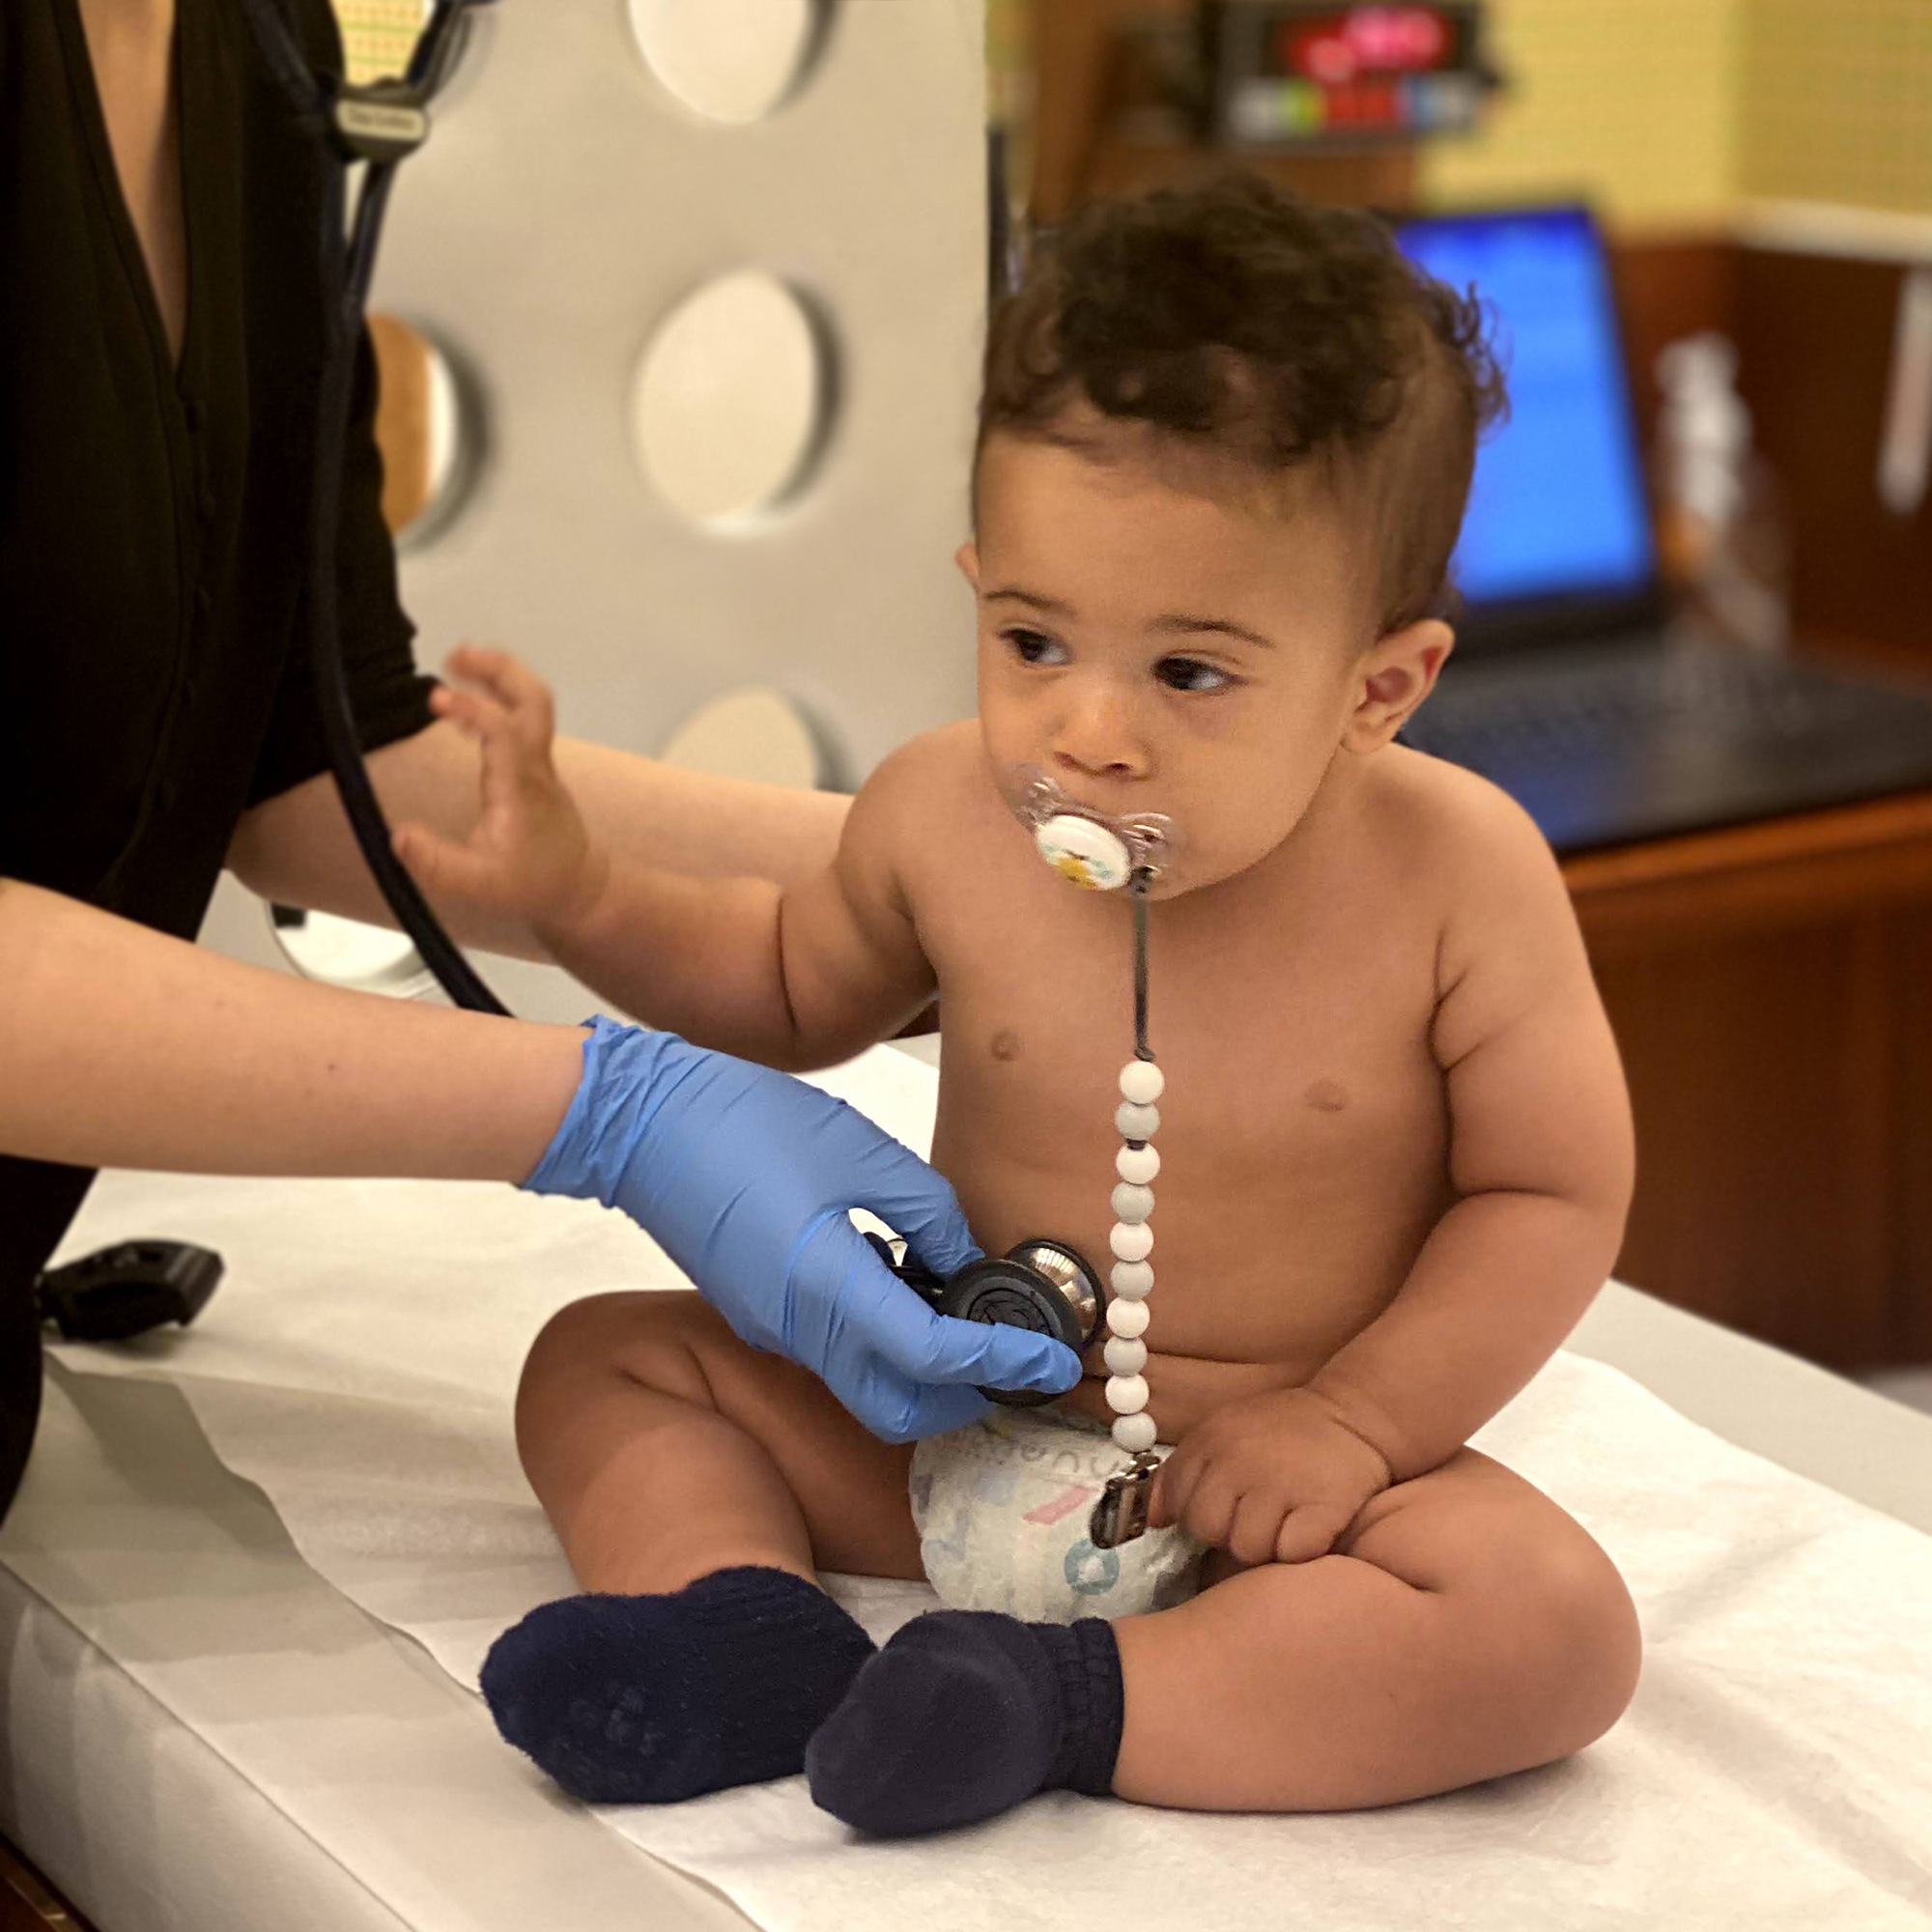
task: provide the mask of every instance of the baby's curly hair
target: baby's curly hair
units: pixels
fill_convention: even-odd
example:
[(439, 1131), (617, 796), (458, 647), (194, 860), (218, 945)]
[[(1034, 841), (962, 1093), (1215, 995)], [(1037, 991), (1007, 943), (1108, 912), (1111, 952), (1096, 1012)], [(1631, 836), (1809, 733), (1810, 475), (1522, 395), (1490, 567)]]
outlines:
[(1407, 262), (1381, 222), (1364, 212), (1315, 207), (1253, 175), (1228, 175), (1204, 185), (1089, 205), (1036, 239), (1019, 288), (997, 308), (989, 325), (976, 457), (995, 430), (1078, 444), (1061, 426), (1065, 412), (1083, 398), (1110, 417), (1148, 424), (1187, 443), (1219, 445), (1271, 476), (1318, 460), (1331, 497), (1374, 547), (1374, 616), (1378, 637), (1443, 608), (1448, 566), (1464, 512), (1479, 434), (1506, 412), (1505, 389), (1473, 295), (1459, 295)]

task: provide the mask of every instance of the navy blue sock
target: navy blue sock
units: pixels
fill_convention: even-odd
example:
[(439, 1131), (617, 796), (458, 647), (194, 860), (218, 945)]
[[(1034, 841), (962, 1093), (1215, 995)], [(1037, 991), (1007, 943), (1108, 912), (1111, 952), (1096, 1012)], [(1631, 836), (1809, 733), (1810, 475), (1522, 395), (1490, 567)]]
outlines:
[(746, 1566), (721, 1570), (666, 1595), (583, 1594), (541, 1605), (495, 1641), (479, 1679), (499, 1732), (573, 1796), (591, 1803), (671, 1803), (720, 1788), (798, 1774), (808, 1738), (838, 1701), (874, 1647), (859, 1623), (811, 1583), (775, 1567)]
[(805, 1766), (813, 1801), (843, 1822), (874, 1835), (901, 1835), (953, 1827), (994, 1816), (1040, 1790), (1065, 1787), (1096, 1796), (1109, 1793), (1122, 1731), (1123, 1691), (1117, 1641), (1107, 1621), (1085, 1618), (1070, 1625), (1028, 1624), (1004, 1613), (946, 1610), (920, 1616), (897, 1632), (860, 1670), (843, 1700), (809, 1742)]

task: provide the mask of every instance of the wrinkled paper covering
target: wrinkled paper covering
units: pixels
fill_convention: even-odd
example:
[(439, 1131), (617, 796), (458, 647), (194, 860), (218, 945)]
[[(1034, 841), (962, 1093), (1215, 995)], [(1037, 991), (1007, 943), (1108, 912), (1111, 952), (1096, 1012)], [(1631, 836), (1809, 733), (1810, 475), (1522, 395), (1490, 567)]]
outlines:
[[(1736, 1927), (1919, 1932), (1932, 1911), (1932, 1538), (1741, 1449), (1688, 1420), (1617, 1370), (1561, 1350), (1473, 1443), (1545, 1490), (1605, 1545), (1634, 1592), (1647, 1639), (1643, 1679), (1632, 1710), (1604, 1741), (1565, 1762), (1417, 1804), (1339, 1815), (1204, 1816), (1052, 1793), (986, 1825), (937, 1839), (866, 1844), (811, 1804), (801, 1777), (663, 1807), (607, 1808), (599, 1816), (640, 1848), (715, 1885), (768, 1932), (942, 1932), (1073, 1924), (1386, 1932), (1393, 1926), (1509, 1928)], [(587, 1293), (685, 1285), (659, 1251), (626, 1220), (596, 1206), (472, 1183), (262, 1180), (104, 1175), (61, 1258), (126, 1236), (174, 1235), (219, 1248), (230, 1271), (198, 1325), (114, 1348), (60, 1347), (74, 1372), (165, 1377), (182, 1389), (222, 1462), (268, 1493), (306, 1561), (363, 1609), (414, 1638), (469, 1690), (491, 1640), (533, 1606), (575, 1588), (554, 1538), (522, 1476), (511, 1436), (511, 1401), (526, 1346), (552, 1312)], [(903, 1054), (882, 1047), (817, 1078), (922, 1151), (929, 1145), (936, 1078)], [(937, 1602), (923, 1586), (871, 1578), (827, 1579), (876, 1637)]]

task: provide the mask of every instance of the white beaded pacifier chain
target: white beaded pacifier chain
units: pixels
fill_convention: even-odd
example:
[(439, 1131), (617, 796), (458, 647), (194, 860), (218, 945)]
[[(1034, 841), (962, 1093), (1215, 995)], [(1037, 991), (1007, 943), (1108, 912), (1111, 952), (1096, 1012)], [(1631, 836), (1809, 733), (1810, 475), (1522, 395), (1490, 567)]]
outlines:
[(1150, 1319), (1148, 1300), (1153, 1287), (1151, 1218), (1159, 1156), (1150, 1143), (1160, 1122), (1156, 1103), (1165, 1085), (1148, 1039), (1148, 892), (1152, 872), (1141, 866), (1128, 880), (1134, 925), (1135, 1058), (1122, 1069), (1116, 1122), (1124, 1143), (1115, 1159), (1119, 1179), (1111, 1197), (1116, 1220), (1109, 1236), (1113, 1255), (1104, 1358), (1110, 1373), (1104, 1395), (1115, 1415), (1112, 1438), (1132, 1459), (1126, 1468), (1109, 1479), (1091, 1515), (1089, 1535), (1096, 1548), (1110, 1548), (1138, 1537), (1147, 1527), (1149, 1491), (1161, 1460), (1152, 1453), (1158, 1431), (1149, 1408), (1146, 1334)]

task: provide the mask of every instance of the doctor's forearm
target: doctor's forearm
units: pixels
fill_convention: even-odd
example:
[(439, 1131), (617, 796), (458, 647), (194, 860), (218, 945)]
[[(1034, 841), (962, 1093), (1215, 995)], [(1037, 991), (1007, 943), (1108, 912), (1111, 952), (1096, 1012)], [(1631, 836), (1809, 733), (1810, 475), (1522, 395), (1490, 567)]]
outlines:
[(1400, 1481), (1436, 1467), (1525, 1386), (1583, 1316), (1614, 1264), (1622, 1236), (1624, 1213), (1554, 1195), (1498, 1191), (1464, 1196), (1435, 1226), (1394, 1301), (1311, 1378), (1307, 1388), (1333, 1403), (1347, 1422), (1382, 1453)]
[[(785, 885), (818, 871), (831, 862), (850, 802), (846, 797), (691, 773), (611, 748), (559, 738), (554, 747), (555, 763), (599, 846), (626, 859), (698, 877), (760, 876)], [(390, 925), (395, 923), (360, 856), (329, 776), (322, 775), (258, 807), (244, 817), (229, 854), (230, 865), (243, 883), (266, 898)], [(451, 724), (440, 722), (373, 754), (368, 764), (378, 794), (392, 826), (413, 819), (460, 842), (479, 816), (479, 762), (477, 747)], [(468, 945), (534, 960), (550, 956), (526, 926), (504, 916), (441, 897), (436, 906), (458, 939)]]
[(547, 952), (598, 996), (637, 1020), (673, 1032), (695, 1043), (782, 1068), (802, 1067), (798, 1032), (788, 1000), (780, 950), (780, 887), (758, 878), (698, 880), (648, 866), (614, 859), (593, 903), (565, 925), (542, 930)]
[(395, 1176), (523, 1179), (547, 1149), (582, 1076), (582, 1033), (329, 989), (238, 963), (35, 888), (0, 879), (0, 1152), (71, 1163), (213, 1173)]

